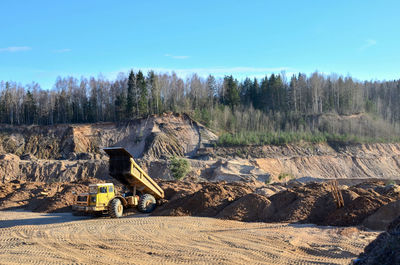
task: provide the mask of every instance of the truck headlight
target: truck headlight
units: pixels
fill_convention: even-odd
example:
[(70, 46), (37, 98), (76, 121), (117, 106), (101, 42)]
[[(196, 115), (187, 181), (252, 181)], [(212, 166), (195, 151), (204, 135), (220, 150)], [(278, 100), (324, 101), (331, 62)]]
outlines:
[(91, 202), (96, 203), (96, 196), (91, 196)]

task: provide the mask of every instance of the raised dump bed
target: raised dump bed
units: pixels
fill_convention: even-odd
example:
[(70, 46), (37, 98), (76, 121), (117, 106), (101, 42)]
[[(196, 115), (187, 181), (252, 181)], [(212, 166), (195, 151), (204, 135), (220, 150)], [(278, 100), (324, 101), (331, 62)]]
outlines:
[(164, 198), (164, 192), (151, 177), (148, 176), (146, 172), (141, 169), (134, 160), (132, 155), (125, 149), (121, 147), (111, 147), (102, 149), (108, 154), (110, 158), (109, 163), (109, 174), (123, 184), (128, 188), (133, 191), (136, 185), (136, 190), (144, 194), (145, 193), (152, 194), (156, 199), (160, 199)]

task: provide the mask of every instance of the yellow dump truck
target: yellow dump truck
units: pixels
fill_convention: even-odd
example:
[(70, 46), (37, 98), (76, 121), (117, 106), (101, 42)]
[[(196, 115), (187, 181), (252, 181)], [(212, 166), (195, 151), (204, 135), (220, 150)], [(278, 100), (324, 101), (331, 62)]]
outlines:
[(164, 192), (153, 179), (148, 176), (135, 162), (132, 155), (122, 147), (103, 148), (103, 150), (109, 155), (109, 175), (117, 180), (127, 188), (128, 192), (121, 194), (116, 194), (113, 183), (89, 184), (89, 192), (77, 195), (73, 209), (74, 212), (96, 213), (106, 213), (112, 217), (117, 218), (122, 216), (124, 209), (128, 208), (137, 207), (139, 211), (146, 213), (153, 211), (157, 204), (157, 201), (164, 198)]

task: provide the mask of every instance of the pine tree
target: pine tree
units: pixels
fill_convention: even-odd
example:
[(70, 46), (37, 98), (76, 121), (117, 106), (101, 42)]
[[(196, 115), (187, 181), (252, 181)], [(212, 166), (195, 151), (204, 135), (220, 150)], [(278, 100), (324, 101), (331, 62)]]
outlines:
[(216, 82), (215, 78), (211, 75), (209, 75), (206, 81), (207, 93), (208, 100), (208, 104), (211, 108), (212, 110), (214, 107), (214, 99), (217, 95), (217, 89)]
[(148, 73), (147, 81), (149, 89), (151, 94), (150, 107), (150, 113), (155, 114), (159, 114), (160, 112), (160, 108), (161, 104), (160, 99), (160, 90), (158, 89), (157, 82), (157, 78), (153, 70)]
[(238, 85), (237, 80), (234, 80), (232, 75), (230, 76), (226, 76), (224, 79), (224, 86), (226, 91), (226, 95), (225, 104), (230, 106), (232, 110), (240, 103), (240, 99)]
[(116, 97), (115, 102), (115, 116), (117, 121), (121, 121), (124, 120), (126, 112), (125, 112), (127, 104), (127, 100), (124, 93), (121, 93)]
[(252, 82), (250, 78), (246, 78), (243, 83), (240, 87), (240, 96), (242, 104), (246, 105), (244, 106), (249, 106), (251, 102), (251, 94)]
[(24, 104), (23, 102), (24, 108), (24, 118), (25, 124), (32, 124), (36, 122), (37, 114), (37, 107), (34, 99), (32, 93), (28, 90), (25, 97)]
[(133, 70), (131, 70), (128, 78), (127, 95), (126, 111), (125, 111), (127, 119), (128, 118), (132, 118), (134, 115), (135, 111), (136, 99), (135, 95), (136, 85), (136, 78), (134, 73)]
[(140, 71), (139, 71), (136, 77), (136, 84), (138, 92), (138, 97), (139, 95), (137, 106), (138, 104), (138, 115), (144, 117), (142, 116), (146, 116), (148, 113), (148, 101), (147, 99), (148, 95), (147, 88), (144, 76), (142, 72)]

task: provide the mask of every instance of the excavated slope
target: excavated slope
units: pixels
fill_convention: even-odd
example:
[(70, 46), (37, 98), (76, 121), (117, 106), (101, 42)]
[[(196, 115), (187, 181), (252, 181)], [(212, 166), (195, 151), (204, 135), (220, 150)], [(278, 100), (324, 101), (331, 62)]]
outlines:
[(136, 157), (156, 158), (168, 155), (192, 155), (200, 148), (217, 139), (216, 135), (186, 115), (165, 114), (160, 116), (154, 116), (123, 123), (101, 123), (86, 125), (28, 126), (18, 126), (2, 125), (0, 131), (0, 154), (12, 153), (18, 156), (29, 153), (40, 159), (76, 159), (79, 154), (86, 153), (104, 155), (100, 148), (112, 146), (123, 146)]
[(400, 179), (400, 144), (356, 144), (340, 145), (331, 143), (313, 144), (305, 143), (276, 146), (254, 146), (231, 148), (213, 147), (217, 136), (209, 130), (186, 115), (165, 114), (123, 123), (106, 123), (71, 125), (41, 126), (2, 126), (0, 130), (0, 182), (6, 182), (16, 179), (34, 181), (70, 181), (92, 177), (103, 179), (107, 176), (107, 157), (101, 148), (112, 146), (121, 146), (127, 149), (154, 178), (172, 179), (168, 167), (168, 157), (173, 155), (191, 157), (192, 170), (189, 175), (195, 179), (214, 181), (257, 181), (262, 182), (287, 181), (291, 178), (301, 178), (308, 177), (328, 179), (336, 178), (359, 179)]
[(340, 146), (331, 146), (327, 144), (320, 144), (307, 147), (302, 147), (291, 145), (279, 147), (266, 146), (261, 149), (265, 157), (255, 159), (255, 164), (260, 168), (276, 177), (283, 173), (287, 173), (297, 178), (310, 176), (317, 178), (349, 178), (353, 179), (358, 178), (363, 179), (370, 178), (399, 179), (400, 175), (400, 144), (355, 144)]

